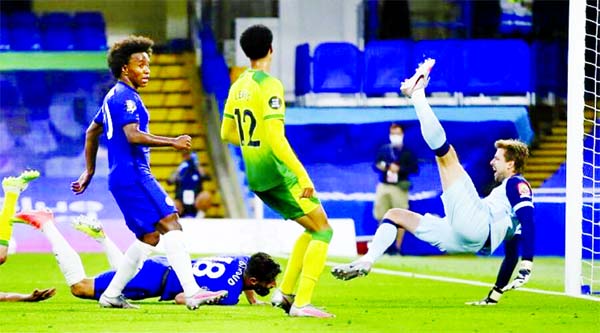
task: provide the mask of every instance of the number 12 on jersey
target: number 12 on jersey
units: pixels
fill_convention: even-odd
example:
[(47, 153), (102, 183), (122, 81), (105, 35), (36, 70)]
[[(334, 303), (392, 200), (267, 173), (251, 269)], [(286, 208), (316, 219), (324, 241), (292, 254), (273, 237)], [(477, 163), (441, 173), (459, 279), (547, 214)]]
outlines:
[[(252, 139), (257, 124), (256, 119), (252, 111), (247, 109), (242, 112), (239, 108), (234, 110), (238, 131), (240, 139), (240, 145), (247, 146), (256, 147), (260, 146), (260, 141)], [(245, 132), (245, 128), (247, 128), (247, 132)]]

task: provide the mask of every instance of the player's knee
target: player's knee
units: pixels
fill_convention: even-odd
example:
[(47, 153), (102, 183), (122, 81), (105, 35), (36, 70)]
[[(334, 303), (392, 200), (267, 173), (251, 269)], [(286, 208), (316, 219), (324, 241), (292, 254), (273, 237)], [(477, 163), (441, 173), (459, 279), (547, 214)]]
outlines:
[(87, 298), (88, 294), (87, 286), (82, 281), (74, 284), (70, 286), (71, 294), (74, 296), (80, 298)]
[(7, 258), (8, 258), (6, 254), (2, 254), (1, 256), (0, 254), (0, 265), (4, 264), (7, 260)]
[(322, 241), (326, 243), (330, 243), (331, 240), (333, 235), (333, 230), (330, 228), (328, 229), (312, 232), (312, 239), (314, 240), (318, 240)]
[(387, 220), (400, 227), (403, 227), (404, 222), (406, 221), (408, 217), (410, 212), (406, 209), (398, 208), (393, 208), (388, 210), (385, 214), (383, 218), (383, 220)]

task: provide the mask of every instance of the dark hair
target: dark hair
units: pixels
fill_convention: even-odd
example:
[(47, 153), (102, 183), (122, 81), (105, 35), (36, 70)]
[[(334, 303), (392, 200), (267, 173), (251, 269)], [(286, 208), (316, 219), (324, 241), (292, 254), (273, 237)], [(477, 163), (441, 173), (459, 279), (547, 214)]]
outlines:
[(246, 277), (252, 277), (256, 278), (259, 282), (270, 282), (275, 280), (277, 276), (281, 271), (280, 265), (276, 262), (268, 254), (261, 252), (259, 252), (252, 255), (247, 263), (247, 267), (245, 273)]
[(516, 173), (523, 173), (527, 159), (529, 155), (529, 151), (528, 146), (524, 143), (518, 140), (512, 139), (508, 139), (506, 140), (497, 140), (494, 147), (506, 150), (505, 151), (505, 161), (514, 161), (514, 168)]
[(246, 29), (242, 34), (240, 40), (240, 45), (246, 56), (252, 60), (255, 60), (263, 58), (267, 55), (272, 45), (273, 35), (269, 28), (263, 25), (257, 24), (259, 25), (254, 25)]
[(129, 37), (112, 45), (112, 46), (108, 52), (107, 60), (109, 68), (114, 77), (118, 79), (121, 75), (122, 67), (128, 63), (132, 54), (142, 52), (146, 52), (150, 57), (152, 54), (152, 47), (155, 43), (149, 38), (141, 36), (129, 36)]

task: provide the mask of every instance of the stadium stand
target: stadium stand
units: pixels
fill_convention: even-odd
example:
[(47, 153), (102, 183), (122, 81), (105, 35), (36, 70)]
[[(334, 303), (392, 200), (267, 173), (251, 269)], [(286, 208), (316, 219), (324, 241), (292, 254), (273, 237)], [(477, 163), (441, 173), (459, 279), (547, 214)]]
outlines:
[[(296, 58), (297, 63), (295, 75), (302, 88), (296, 90), (297, 96), (313, 95), (317, 97), (300, 99), (305, 105), (332, 106), (340, 105), (335, 100), (319, 98), (325, 93), (352, 94), (357, 100), (355, 105), (406, 105), (405, 99), (398, 99), (398, 89), (400, 82), (411, 74), (418, 62), (429, 57), (440, 59), (436, 67), (436, 78), (428, 89), (428, 94), (433, 95), (432, 104), (453, 105), (530, 105), (533, 91), (530, 47), (525, 41), (516, 39), (451, 40), (426, 40), (422, 41), (398, 40), (372, 41), (365, 46), (364, 57), (361, 51), (353, 44), (342, 42), (333, 42), (321, 43), (315, 47), (312, 57), (306, 54), (306, 46), (302, 45), (301, 53)], [(312, 89), (305, 83), (312, 82)], [(380, 99), (382, 95), (392, 99)]]
[(107, 49), (106, 25), (101, 12), (77, 12), (72, 14), (65, 12), (52, 12), (44, 13), (39, 16), (33, 12), (27, 11), (2, 14), (1, 22), (0, 47), (0, 52), (13, 51), (66, 51), (79, 50), (90, 51)]

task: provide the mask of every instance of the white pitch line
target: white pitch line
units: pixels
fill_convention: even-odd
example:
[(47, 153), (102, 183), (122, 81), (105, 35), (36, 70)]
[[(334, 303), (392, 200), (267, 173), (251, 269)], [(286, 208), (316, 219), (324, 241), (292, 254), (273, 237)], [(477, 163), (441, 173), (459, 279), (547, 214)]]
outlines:
[[(446, 282), (486, 287), (492, 287), (491, 283), (485, 283), (485, 282), (439, 276), (430, 275), (407, 272), (399, 271), (378, 268), (374, 268), (370, 271), (372, 272), (389, 275), (406, 277), (411, 278), (423, 279)], [(528, 288), (519, 288), (515, 291), (521, 291), (549, 295), (570, 297), (594, 301), (600, 302), (600, 297), (595, 297), (587, 295), (571, 295), (561, 292), (552, 291)], [(327, 265), (334, 266), (339, 265), (342, 263), (327, 262)]]

